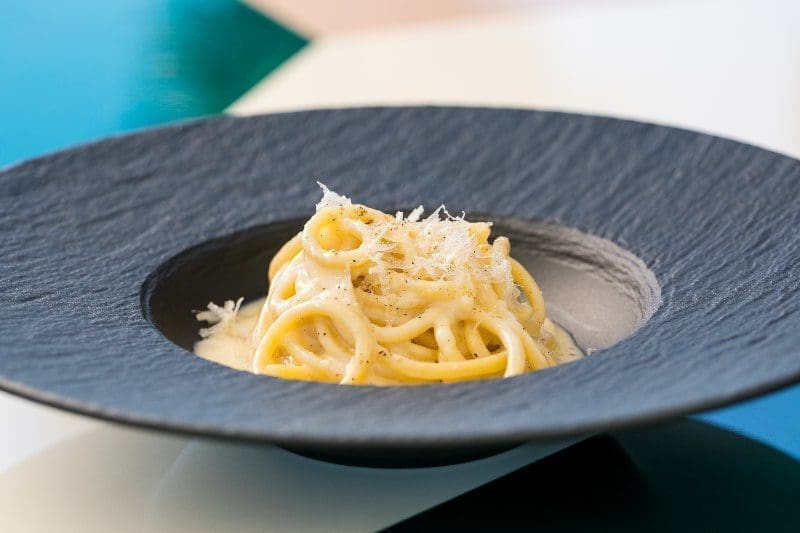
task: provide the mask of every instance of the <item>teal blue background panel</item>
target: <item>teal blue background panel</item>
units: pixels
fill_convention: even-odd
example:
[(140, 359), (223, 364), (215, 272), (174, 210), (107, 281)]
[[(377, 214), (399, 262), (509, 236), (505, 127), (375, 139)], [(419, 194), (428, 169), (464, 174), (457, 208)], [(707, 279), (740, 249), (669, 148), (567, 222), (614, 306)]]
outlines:
[(168, 121), (218, 113), (305, 45), (305, 39), (235, 0), (95, 0), (49, 1), (4, 1), (0, 7), (0, 166), (88, 140)]

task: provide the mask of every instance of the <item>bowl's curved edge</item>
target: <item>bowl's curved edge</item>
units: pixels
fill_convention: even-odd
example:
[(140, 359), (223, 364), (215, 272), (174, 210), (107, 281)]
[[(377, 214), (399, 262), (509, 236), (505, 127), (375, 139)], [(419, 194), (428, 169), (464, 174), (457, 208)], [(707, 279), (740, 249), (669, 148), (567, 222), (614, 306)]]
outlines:
[[(800, 382), (800, 371), (793, 373), (724, 395), (702, 401), (679, 403), (668, 409), (651, 409), (648, 413), (631, 416), (623, 420), (608, 419), (592, 423), (574, 424), (550, 431), (518, 432), (499, 435), (470, 435), (466, 433), (447, 439), (393, 439), (389, 440), (371, 439), (367, 442), (359, 439), (343, 439), (333, 442), (329, 439), (318, 440), (306, 437), (300, 438), (268, 432), (225, 431), (217, 426), (211, 427), (183, 424), (173, 420), (142, 416), (129, 412), (118, 412), (93, 404), (49, 393), (0, 377), (0, 390), (46, 405), (109, 421), (148, 429), (173, 432), (188, 435), (257, 442), (269, 442), (288, 447), (298, 447), (323, 445), (327, 448), (345, 447), (351, 448), (360, 444), (383, 447), (389, 450), (412, 450), (415, 444), (426, 448), (449, 447), (461, 445), (468, 441), (472, 445), (491, 444), (512, 445), (531, 440), (546, 440), (577, 436), (649, 423), (672, 417), (725, 406), (735, 402), (752, 398)], [(0, 180), (6, 171), (37, 163), (70, 152), (77, 152), (109, 141), (105, 139), (57, 152), (0, 169)], [(194, 120), (159, 128), (153, 128), (113, 138), (118, 139), (169, 128), (180, 129), (211, 121), (240, 120), (235, 117), (214, 117)], [(583, 116), (643, 124), (649, 123), (626, 119), (552, 111), (540, 111), (545, 113)], [(783, 154), (759, 147), (759, 149), (785, 159), (796, 160)], [(434, 108), (459, 109), (451, 106), (419, 106)], [(662, 127), (684, 131), (692, 131), (667, 125)], [(383, 106), (358, 109), (387, 109)], [(297, 111), (280, 114), (305, 113), (310, 111)], [(725, 139), (714, 135), (708, 136)]]
[(800, 382), (800, 371), (775, 381), (702, 402), (694, 402), (668, 409), (652, 410), (648, 413), (619, 420), (611, 419), (594, 423), (574, 424), (561, 430), (505, 433), (494, 435), (476, 435), (464, 434), (456, 438), (370, 439), (340, 439), (296, 437), (265, 432), (225, 431), (216, 426), (209, 427), (184, 424), (170, 420), (134, 415), (76, 401), (56, 395), (47, 394), (0, 378), (0, 390), (18, 397), (33, 401), (39, 404), (69, 412), (131, 427), (190, 436), (249, 443), (267, 443), (290, 449), (323, 450), (332, 455), (340, 451), (350, 451), (361, 446), (384, 449), (387, 454), (400, 453), (423, 453), (427, 450), (490, 448), (508, 448), (528, 442), (542, 442), (585, 437), (601, 433), (656, 423), (661, 421), (724, 407), (782, 389)]

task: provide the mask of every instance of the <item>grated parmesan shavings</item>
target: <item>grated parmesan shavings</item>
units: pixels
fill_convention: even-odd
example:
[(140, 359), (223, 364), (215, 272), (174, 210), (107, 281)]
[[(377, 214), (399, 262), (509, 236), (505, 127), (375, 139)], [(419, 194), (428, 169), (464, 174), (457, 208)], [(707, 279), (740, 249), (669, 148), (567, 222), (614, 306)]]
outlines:
[(325, 185), (317, 180), (317, 184), (322, 188), (323, 195), (320, 201), (315, 205), (317, 213), (324, 208), (333, 207), (349, 206), (353, 204), (350, 199), (342, 195), (340, 195), (332, 191)]
[(227, 332), (233, 324), (238, 313), (244, 298), (242, 297), (235, 301), (227, 299), (222, 306), (209, 302), (205, 311), (197, 312), (196, 317), (197, 321), (202, 321), (210, 323), (210, 327), (200, 329), (199, 333), (202, 338), (207, 338), (213, 334)]
[[(467, 222), (463, 213), (459, 216), (452, 216), (443, 205), (422, 219), (424, 210), (421, 205), (405, 216), (401, 210), (393, 217), (389, 216), (361, 226), (362, 233), (360, 249), (369, 256), (371, 263), (369, 285), (383, 286), (390, 274), (397, 274), (432, 280), (451, 280), (466, 276), (483, 283), (501, 282), (513, 287), (510, 262), (507, 257), (499, 253), (486, 243), (485, 236), (479, 237), (481, 231), (488, 235), (489, 222)], [(323, 197), (317, 205), (317, 211), (331, 207), (344, 207), (353, 205), (349, 198), (337, 194), (318, 182), (323, 191)]]

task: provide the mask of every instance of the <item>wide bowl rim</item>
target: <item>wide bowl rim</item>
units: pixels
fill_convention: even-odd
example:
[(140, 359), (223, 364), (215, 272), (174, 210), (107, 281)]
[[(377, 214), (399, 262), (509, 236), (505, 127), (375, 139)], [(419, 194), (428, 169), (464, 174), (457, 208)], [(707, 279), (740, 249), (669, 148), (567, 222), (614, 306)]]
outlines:
[[(524, 425), (510, 431), (496, 428), (424, 434), (348, 435), (315, 434), (296, 430), (278, 431), (265, 427), (255, 430), (243, 427), (212, 425), (182, 421), (179, 417), (145, 415), (99, 401), (72, 398), (64, 394), (29, 385), (0, 374), (0, 389), (40, 403), (105, 420), (146, 428), (207, 437), (273, 443), (288, 446), (323, 446), (333, 448), (375, 447), (393, 450), (463, 446), (506, 445), (535, 440), (558, 440), (641, 424), (723, 406), (781, 388), (800, 381), (800, 366), (795, 370), (729, 391), (720, 391), (701, 399), (690, 399), (636, 412), (628, 412), (623, 416), (613, 412), (588, 422), (579, 420), (556, 426), (524, 429)], [(456, 115), (473, 113), (502, 113), (504, 117), (519, 114), (543, 116), (553, 124), (562, 120), (590, 124), (597, 123), (610, 130), (627, 125), (639, 126), (667, 137), (678, 134), (690, 136), (693, 142), (711, 144), (719, 142), (738, 147), (743, 151), (800, 174), (800, 162), (783, 155), (722, 138), (671, 127), (598, 116), (525, 109), (438, 106), (380, 107), (308, 110), (244, 117), (211, 117), (160, 127), (86, 144), (0, 169), (0, 189), (5, 178), (12, 174), (27, 174), (69, 160), (79, 160), (94, 151), (103, 151), (112, 143), (128, 143), (160, 136), (189, 135), (195, 127), (212, 131), (217, 124), (230, 128), (231, 124), (265, 120), (291, 120), (320, 114), (357, 116), (377, 115), (384, 118), (406, 120), (404, 113), (412, 115), (427, 112)], [(326, 395), (337, 385), (313, 383)], [(380, 387), (363, 387), (362, 390), (385, 391)], [(800, 349), (796, 349), (791, 355), (800, 355)], [(209, 240), (221, 235), (208, 235)], [(493, 383), (488, 381), (484, 386), (491, 387)], [(437, 385), (432, 387), (450, 387), (450, 385)], [(425, 390), (431, 386), (418, 387)]]

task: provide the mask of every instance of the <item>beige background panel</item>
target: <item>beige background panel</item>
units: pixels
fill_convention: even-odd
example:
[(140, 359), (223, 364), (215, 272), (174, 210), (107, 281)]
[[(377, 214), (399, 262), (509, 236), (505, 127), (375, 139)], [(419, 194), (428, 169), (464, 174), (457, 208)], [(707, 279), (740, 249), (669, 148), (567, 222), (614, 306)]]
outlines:
[[(263, 12), (305, 35), (316, 36), (373, 28), (459, 18), (472, 15), (503, 12), (555, 0), (349, 0), (342, 1), (327, 0), (245, 0), (246, 3)], [(560, 0), (564, 2), (575, 0)]]
[(196, 532), (326, 531), (365, 532), (378, 530), (555, 452), (575, 441), (525, 445), (495, 456), (459, 465), (421, 469), (385, 469), (350, 467), (311, 460), (273, 446), (204, 440), (104, 424), (95, 430), (67, 439), (0, 474), (0, 531), (17, 532)]
[(789, 0), (739, 1), (704, 0), (692, 3), (679, 2), (626, 4), (621, 3), (548, 5), (516, 14), (387, 30), (376, 30), (319, 39), (233, 105), (231, 111), (237, 114), (337, 106), (425, 104), (452, 104), (530, 107), (616, 115), (683, 126), (733, 137), (787, 153), (800, 154), (800, 3)]

